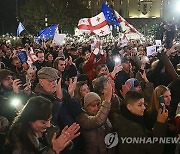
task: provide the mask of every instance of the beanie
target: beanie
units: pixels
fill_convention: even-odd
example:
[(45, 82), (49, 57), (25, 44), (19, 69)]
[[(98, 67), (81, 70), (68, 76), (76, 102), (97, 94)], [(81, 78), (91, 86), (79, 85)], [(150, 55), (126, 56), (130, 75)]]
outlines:
[(84, 108), (85, 108), (91, 103), (94, 101), (101, 101), (101, 99), (98, 94), (97, 94), (93, 92), (90, 92), (86, 94), (84, 98)]

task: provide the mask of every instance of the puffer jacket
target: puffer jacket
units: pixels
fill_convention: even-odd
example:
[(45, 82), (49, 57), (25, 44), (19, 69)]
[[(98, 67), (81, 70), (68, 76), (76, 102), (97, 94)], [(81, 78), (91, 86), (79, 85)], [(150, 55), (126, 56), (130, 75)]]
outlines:
[(111, 149), (107, 149), (104, 140), (106, 135), (111, 132), (111, 124), (107, 118), (110, 108), (111, 103), (103, 101), (101, 106), (96, 116), (90, 116), (85, 110), (76, 118), (77, 122), (78, 123), (79, 123), (82, 130), (81, 131), (83, 137), (85, 141), (85, 153), (88, 154), (107, 154), (111, 153)]

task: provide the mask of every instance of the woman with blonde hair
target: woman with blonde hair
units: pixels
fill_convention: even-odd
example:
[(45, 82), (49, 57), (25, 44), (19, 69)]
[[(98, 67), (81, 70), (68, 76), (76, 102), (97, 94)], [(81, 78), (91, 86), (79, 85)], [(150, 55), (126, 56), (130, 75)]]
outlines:
[[(170, 106), (171, 100), (171, 93), (169, 88), (165, 86), (161, 85), (160, 85), (156, 87), (152, 95), (152, 97), (151, 101), (149, 105), (148, 111), (150, 114), (149, 120), (148, 121), (148, 125), (149, 129), (153, 129), (153, 126), (156, 121), (158, 112), (158, 110), (164, 106), (165, 106), (166, 110), (168, 110), (168, 118), (167, 122), (168, 124), (168, 128), (166, 134), (166, 136), (171, 137), (175, 137), (176, 133), (175, 123), (174, 119), (175, 115), (175, 111), (172, 110), (174, 109)], [(164, 150), (163, 154), (169, 154), (174, 153), (175, 147), (175, 145), (173, 144), (168, 144), (170, 145), (166, 145)]]
[(164, 99), (164, 103), (166, 106), (166, 107), (170, 105), (171, 97), (171, 93), (169, 89), (168, 88), (168, 87), (161, 85), (160, 85), (156, 87), (153, 92), (151, 101), (149, 105), (149, 111), (150, 113), (155, 112), (157, 113), (160, 107), (160, 102), (158, 101), (162, 98)]

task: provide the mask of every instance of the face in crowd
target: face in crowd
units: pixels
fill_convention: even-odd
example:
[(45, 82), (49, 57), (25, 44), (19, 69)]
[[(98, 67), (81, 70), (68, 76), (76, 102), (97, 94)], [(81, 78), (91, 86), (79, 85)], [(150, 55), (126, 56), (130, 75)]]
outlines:
[(58, 63), (58, 68), (57, 66), (58, 71), (63, 72), (64, 72), (66, 64), (64, 60), (59, 60)]
[(107, 75), (109, 72), (108, 68), (107, 67), (103, 67), (99, 70), (99, 74)]
[(87, 50), (86, 49), (85, 54), (83, 57), (85, 60), (86, 61), (89, 59), (91, 54), (89, 50)]
[(163, 95), (164, 97), (164, 101), (166, 106), (169, 106), (171, 101), (171, 93), (168, 89)]
[(45, 120), (37, 120), (33, 122), (31, 122), (31, 127), (35, 133), (38, 133), (36, 134), (46, 132), (46, 129), (50, 127), (51, 125), (51, 123), (52, 115), (49, 119)]
[(9, 75), (3, 80), (2, 79), (1, 85), (2, 85), (4, 89), (12, 89), (13, 81), (13, 76)]
[(142, 98), (138, 100), (133, 103), (127, 105), (128, 110), (132, 113), (138, 116), (143, 116), (144, 114), (144, 112), (146, 108), (144, 104), (144, 98)]
[(52, 54), (49, 54), (47, 58), (48, 61), (53, 61), (53, 57)]
[(92, 102), (86, 107), (86, 111), (90, 114), (89, 115), (93, 116), (97, 115), (98, 112), (100, 108), (101, 102), (102, 101), (97, 100)]
[(18, 58), (13, 60), (13, 65), (18, 68), (21, 68), (22, 64), (20, 60)]
[(39, 63), (43, 63), (44, 59), (44, 53), (39, 53), (38, 52), (37, 57)]
[(39, 82), (41, 86), (42, 86), (45, 91), (51, 94), (53, 94), (56, 90), (57, 84), (57, 80), (42, 79), (41, 79), (39, 79)]
[(122, 63), (122, 66), (125, 71), (129, 72), (131, 65), (129, 61)]
[(90, 92), (90, 90), (87, 84), (85, 84), (81, 86), (80, 89), (80, 95), (83, 99), (84, 98), (86, 94)]

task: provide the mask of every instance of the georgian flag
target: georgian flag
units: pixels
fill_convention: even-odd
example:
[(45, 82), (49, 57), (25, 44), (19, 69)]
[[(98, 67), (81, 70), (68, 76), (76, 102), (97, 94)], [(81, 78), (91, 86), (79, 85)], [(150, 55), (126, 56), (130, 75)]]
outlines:
[(131, 31), (135, 33), (140, 33), (130, 24), (121, 16), (119, 14), (116, 10), (115, 12), (115, 16), (116, 15), (121, 26), (122, 30), (128, 32), (126, 31)]
[(31, 66), (33, 62), (35, 62), (37, 59), (37, 57), (32, 48), (30, 48), (30, 52), (28, 54), (28, 58), (27, 63)]
[(80, 19), (78, 25), (78, 29), (83, 32), (92, 34), (94, 33), (100, 36), (102, 36), (106, 35), (110, 33), (110, 29), (106, 20), (103, 13), (101, 11), (101, 13), (91, 18), (86, 18)]

